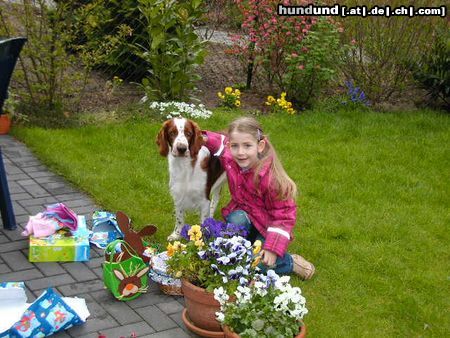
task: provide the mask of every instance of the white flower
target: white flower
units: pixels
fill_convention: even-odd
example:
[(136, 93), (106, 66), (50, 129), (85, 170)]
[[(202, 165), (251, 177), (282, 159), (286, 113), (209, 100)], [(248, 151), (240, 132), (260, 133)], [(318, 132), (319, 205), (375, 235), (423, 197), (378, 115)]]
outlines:
[(225, 317), (223, 313), (221, 312), (215, 312), (216, 318), (219, 322), (223, 322)]
[(221, 257), (216, 260), (223, 265), (227, 265), (230, 261), (230, 258), (226, 256), (222, 257)]
[[(201, 104), (197, 106), (194, 104), (190, 104), (183, 102), (179, 102), (174, 101), (170, 102), (151, 102), (149, 105), (150, 108), (155, 109), (159, 109), (160, 113), (168, 118), (176, 116), (180, 116), (184, 115), (193, 118), (199, 118), (208, 119), (212, 114), (212, 112), (206, 109), (204, 105)], [(146, 96), (140, 100), (144, 104), (147, 100)]]
[(285, 291), (286, 290), (286, 286), (289, 285), (290, 277), (288, 276), (281, 276), (283, 277), (279, 277), (279, 278), (275, 283), (275, 288), (281, 290), (281, 291)]
[(256, 294), (260, 295), (261, 296), (265, 296), (267, 293), (267, 285), (264, 283), (260, 281), (256, 281), (254, 284)]
[(218, 287), (220, 288), (215, 288), (213, 292), (214, 292), (214, 298), (222, 305), (226, 303), (229, 299), (229, 297), (224, 288), (222, 287)]
[(236, 301), (238, 304), (245, 303), (249, 301), (250, 301), (252, 295), (251, 294), (251, 290), (249, 287), (243, 286), (238, 286), (236, 291), (235, 292), (236, 297)]

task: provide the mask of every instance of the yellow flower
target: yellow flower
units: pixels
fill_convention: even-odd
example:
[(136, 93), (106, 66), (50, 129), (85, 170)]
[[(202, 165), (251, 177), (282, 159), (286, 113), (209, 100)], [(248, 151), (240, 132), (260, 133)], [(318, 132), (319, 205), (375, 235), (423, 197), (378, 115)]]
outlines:
[(233, 91), (232, 87), (226, 87), (225, 90), (226, 95), (227, 94), (231, 94)]
[(241, 102), (238, 100), (235, 101), (235, 106), (238, 107), (241, 105)]
[(283, 98), (283, 100), (286, 96), (286, 92), (282, 92), (281, 94), (281, 98)]
[(251, 266), (253, 267), (251, 268), (254, 268), (259, 264), (261, 260), (261, 256), (257, 256), (253, 262)]
[(238, 97), (240, 97), (241, 93), (239, 89), (235, 89), (234, 94)]
[(172, 244), (170, 242), (167, 246), (167, 253), (168, 257), (172, 257), (175, 252), (175, 250)]
[(186, 247), (187, 246), (178, 241), (175, 241), (173, 244), (173, 249), (176, 251), (181, 251), (185, 249)]
[(217, 94), (220, 99), (224, 99), (226, 97), (220, 92), (217, 93)]
[(292, 115), (295, 114), (296, 111), (292, 108), (289, 108), (287, 111), (288, 113)]
[(177, 271), (175, 274), (175, 278), (181, 278), (182, 276), (182, 271)]
[(271, 103), (267, 101), (268, 102), (265, 102), (266, 105), (271, 106), (272, 104)]
[(188, 232), (189, 237), (190, 235), (190, 240), (193, 241), (197, 241), (201, 239), (202, 237), (201, 227), (198, 225), (193, 225)]
[(274, 97), (272, 96), (268, 96), (267, 98), (267, 102), (272, 103), (274, 103), (276, 101)]
[(253, 254), (256, 255), (261, 251), (262, 242), (260, 240), (256, 240), (253, 245), (254, 249), (253, 250)]
[(196, 240), (194, 244), (196, 244), (194, 245), (200, 248), (204, 245), (204, 243), (202, 239), (198, 239), (200, 240)]

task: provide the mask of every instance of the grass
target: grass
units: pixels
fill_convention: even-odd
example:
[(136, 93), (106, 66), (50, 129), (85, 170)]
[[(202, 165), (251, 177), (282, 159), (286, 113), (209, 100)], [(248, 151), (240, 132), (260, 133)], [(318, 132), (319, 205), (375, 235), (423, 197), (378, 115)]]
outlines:
[[(302, 287), (310, 312), (306, 318), (310, 337), (445, 337), (450, 335), (449, 305), (450, 257), (449, 245), (450, 203), (449, 183), (450, 179), (450, 116), (427, 111), (402, 113), (340, 112), (331, 114), (307, 112), (299, 116), (260, 116), (259, 120), (275, 146), (286, 169), (299, 186), (302, 195), (298, 198), (299, 218), (290, 252), (300, 253), (316, 264), (317, 274), (313, 280), (303, 283), (294, 277), (293, 282)], [(48, 130), (37, 128), (15, 128), (14, 135), (28, 145), (46, 164), (92, 196), (102, 206), (111, 210), (122, 210), (129, 214), (138, 227), (151, 222), (159, 227), (158, 240), (163, 241), (174, 225), (173, 208), (168, 189), (167, 161), (159, 155), (154, 141), (161, 123), (139, 120), (60, 130)], [(219, 112), (207, 121), (199, 121), (203, 129), (220, 130), (239, 114), (235, 112)], [(189, 214), (188, 222), (196, 222), (198, 218)], [(221, 205), (229, 198), (225, 192)]]

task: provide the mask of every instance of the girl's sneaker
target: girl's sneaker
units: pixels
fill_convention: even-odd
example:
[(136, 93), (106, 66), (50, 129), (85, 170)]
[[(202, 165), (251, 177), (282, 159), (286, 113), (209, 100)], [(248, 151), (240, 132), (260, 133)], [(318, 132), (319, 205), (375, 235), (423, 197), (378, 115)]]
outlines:
[(311, 279), (315, 272), (315, 268), (313, 264), (309, 262), (301, 256), (296, 254), (292, 254), (293, 262), (293, 271), (304, 280), (308, 280)]

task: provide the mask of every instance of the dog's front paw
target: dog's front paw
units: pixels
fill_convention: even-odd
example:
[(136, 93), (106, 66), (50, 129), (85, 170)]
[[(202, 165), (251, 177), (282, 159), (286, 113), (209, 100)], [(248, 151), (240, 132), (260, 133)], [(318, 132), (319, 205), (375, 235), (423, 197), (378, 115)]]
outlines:
[(174, 231), (168, 236), (167, 240), (168, 242), (172, 242), (178, 240), (180, 240), (182, 237), (180, 233), (176, 231)]

